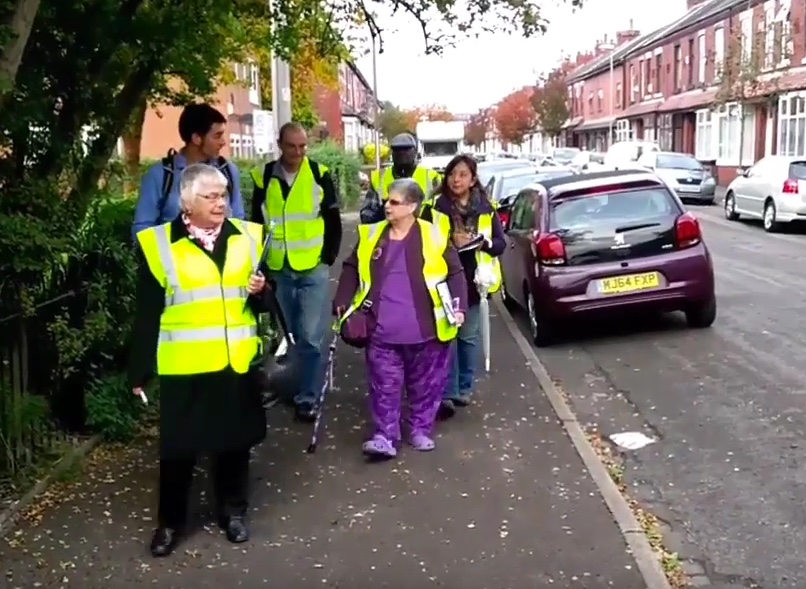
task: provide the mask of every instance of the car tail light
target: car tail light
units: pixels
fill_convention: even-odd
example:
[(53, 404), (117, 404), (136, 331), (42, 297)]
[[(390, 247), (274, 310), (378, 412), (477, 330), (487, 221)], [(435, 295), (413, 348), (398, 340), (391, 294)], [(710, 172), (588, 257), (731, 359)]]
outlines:
[(785, 194), (799, 194), (799, 181), (792, 179), (788, 179), (784, 181), (782, 192)]
[(700, 243), (702, 239), (702, 235), (700, 225), (695, 216), (688, 211), (677, 218), (675, 227), (676, 231), (676, 240), (679, 249), (685, 249), (696, 245)]
[(498, 212), (498, 216), (503, 226), (506, 227), (509, 221), (510, 217), (510, 211), (508, 210), (499, 210)]
[(566, 253), (564, 244), (562, 240), (558, 235), (551, 233), (545, 234), (536, 234), (534, 238), (534, 247), (538, 260), (545, 265), (561, 265), (566, 263)]

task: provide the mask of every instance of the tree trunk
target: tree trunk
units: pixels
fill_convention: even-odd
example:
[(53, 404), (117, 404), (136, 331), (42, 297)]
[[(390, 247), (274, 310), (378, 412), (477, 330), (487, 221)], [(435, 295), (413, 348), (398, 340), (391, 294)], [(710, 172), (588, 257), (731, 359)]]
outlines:
[(25, 48), (28, 42), (40, 4), (40, 0), (17, 0), (16, 7), (9, 23), (9, 38), (2, 48), (0, 56), (0, 109), (2, 109), (15, 86), (16, 76), (22, 60)]
[(129, 193), (134, 192), (137, 188), (139, 182), (140, 170), (141, 147), (143, 128), (147, 107), (147, 98), (144, 94), (132, 114), (132, 117), (122, 135), (124, 167), (125, 176), (124, 181), (124, 192)]

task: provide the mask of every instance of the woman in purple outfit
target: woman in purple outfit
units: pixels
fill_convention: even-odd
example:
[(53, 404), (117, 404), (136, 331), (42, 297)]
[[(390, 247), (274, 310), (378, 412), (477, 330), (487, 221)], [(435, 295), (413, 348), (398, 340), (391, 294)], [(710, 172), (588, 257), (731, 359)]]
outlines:
[[(359, 243), (344, 263), (334, 302), (334, 312), (344, 321), (353, 313), (362, 311), (368, 314), (372, 328), (366, 350), (367, 375), (373, 434), (363, 445), (364, 453), (371, 456), (391, 458), (396, 456), (401, 439), (402, 396), (405, 388), (408, 398), (408, 441), (417, 451), (433, 450), (432, 430), (450, 369), (450, 345), (463, 321), (467, 303), (467, 288), (462, 265), (455, 249), (445, 234), (433, 224), (415, 218), (424, 198), (422, 190), (413, 180), (403, 179), (392, 183), (385, 206), (386, 221), (359, 226)], [(455, 321), (450, 321), (439, 293), (447, 285)]]

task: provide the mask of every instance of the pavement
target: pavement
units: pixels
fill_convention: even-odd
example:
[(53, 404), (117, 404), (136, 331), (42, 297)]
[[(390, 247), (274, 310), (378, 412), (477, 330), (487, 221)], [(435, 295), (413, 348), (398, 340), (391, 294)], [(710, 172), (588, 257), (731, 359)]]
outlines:
[(146, 551), (155, 516), (156, 454), (153, 442), (95, 458), (82, 476), (55, 489), (0, 544), (0, 565), (4, 589), (42, 588), (121, 589), (148, 587), (171, 589), (246, 587), (344, 588), (366, 586), (402, 589), (441, 587), (448, 589), (515, 589), (537, 587), (645, 589), (645, 584), (610, 512), (538, 383), (520, 347), (493, 306), (492, 333), (492, 373), (481, 378), (475, 404), (438, 429), (437, 450), (423, 455), (407, 449), (394, 463), (369, 464), (360, 455), (360, 445), (366, 432), (363, 358), (359, 352), (340, 345), (336, 359), (337, 388), (329, 398), (318, 453), (305, 454), (311, 427), (294, 423), (286, 409), (271, 409), (268, 440), (255, 450), (252, 467), (252, 541), (241, 546), (228, 545), (221, 532), (207, 523), (212, 515), (203, 467), (198, 470), (193, 533), (170, 559), (153, 560)]
[(806, 486), (806, 410), (806, 372), (802, 369), (806, 341), (806, 279), (803, 262), (806, 251), (806, 229), (792, 226), (780, 234), (766, 234), (758, 223), (726, 221), (720, 206), (689, 208), (701, 219), (704, 235), (715, 261), (719, 315), (712, 330), (687, 330), (682, 316), (584, 326), (574, 330), (562, 344), (537, 351), (542, 363), (567, 394), (579, 421), (609, 434), (639, 430), (657, 441), (641, 450), (626, 453), (626, 476), (634, 496), (668, 524), (666, 547), (679, 552), (690, 572), (701, 574), (722, 587), (777, 589), (804, 587), (806, 576), (806, 511), (803, 506), (803, 490)]

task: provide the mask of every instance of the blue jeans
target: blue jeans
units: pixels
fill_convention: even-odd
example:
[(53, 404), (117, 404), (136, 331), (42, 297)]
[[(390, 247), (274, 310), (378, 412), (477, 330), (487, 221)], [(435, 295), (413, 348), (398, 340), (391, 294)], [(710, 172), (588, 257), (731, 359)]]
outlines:
[(459, 330), (457, 338), (453, 344), (453, 349), (451, 365), (451, 371), (447, 386), (443, 396), (446, 399), (456, 399), (461, 396), (471, 395), (473, 389), (476, 366), (479, 358), (479, 346), (481, 330), (480, 313), (480, 307), (477, 305), (469, 308), (466, 314), (465, 321)]
[(272, 276), (276, 282), (276, 292), (278, 301), (288, 326), (294, 337), (296, 344), (294, 348), (299, 357), (301, 374), (299, 391), (294, 399), (295, 403), (316, 403), (321, 393), (321, 388), (324, 381), (321, 346), (329, 314), (322, 310), (327, 306), (329, 273), (327, 265), (321, 264), (311, 270), (300, 272), (292, 270), (286, 266), (282, 270), (273, 272)]

